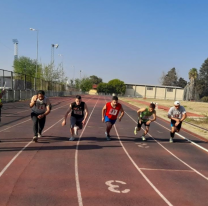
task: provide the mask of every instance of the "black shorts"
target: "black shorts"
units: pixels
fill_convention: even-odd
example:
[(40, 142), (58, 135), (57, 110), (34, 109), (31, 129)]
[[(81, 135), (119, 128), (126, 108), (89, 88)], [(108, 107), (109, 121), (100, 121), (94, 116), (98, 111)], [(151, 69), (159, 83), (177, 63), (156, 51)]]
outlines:
[[(175, 125), (176, 121), (175, 120), (171, 120), (171, 127), (175, 127)], [(180, 130), (182, 125), (182, 122), (180, 122), (176, 127), (179, 131)]]
[(143, 124), (147, 127), (151, 126), (149, 125), (151, 124), (147, 125), (146, 123), (148, 122), (143, 121), (142, 120), (140, 125), (139, 121), (139, 119), (138, 122), (137, 127), (140, 128), (142, 127), (142, 123)]
[(79, 129), (82, 129), (82, 125), (83, 127), (82, 122), (84, 118), (78, 118), (71, 116), (70, 119), (70, 127), (73, 128), (74, 128), (75, 125), (79, 127)]

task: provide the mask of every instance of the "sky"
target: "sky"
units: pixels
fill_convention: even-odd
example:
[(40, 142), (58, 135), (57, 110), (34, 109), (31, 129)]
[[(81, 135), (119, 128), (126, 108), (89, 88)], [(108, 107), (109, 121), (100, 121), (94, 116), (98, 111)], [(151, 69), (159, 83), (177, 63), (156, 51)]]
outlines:
[(38, 52), (39, 56), (38, 61), (45, 65), (51, 63), (51, 54), (52, 44), (59, 44), (58, 48), (54, 50), (54, 55), (55, 65), (63, 63), (66, 76), (70, 79), (84, 77), (95, 75), (103, 79), (103, 82), (107, 82), (113, 79), (120, 79), (126, 83), (160, 85), (160, 78), (164, 72), (167, 73), (171, 68), (175, 67), (179, 77), (181, 77), (188, 81), (188, 73), (191, 68), (196, 68), (199, 70), (205, 59), (208, 58), (208, 0), (62, 0), (58, 1), (52, 0), (0, 0), (0, 69), (13, 71), (14, 48), (12, 39), (17, 39), (19, 42), (18, 55), (36, 59), (37, 46), (37, 32), (29, 30), (30, 27), (38, 30)]

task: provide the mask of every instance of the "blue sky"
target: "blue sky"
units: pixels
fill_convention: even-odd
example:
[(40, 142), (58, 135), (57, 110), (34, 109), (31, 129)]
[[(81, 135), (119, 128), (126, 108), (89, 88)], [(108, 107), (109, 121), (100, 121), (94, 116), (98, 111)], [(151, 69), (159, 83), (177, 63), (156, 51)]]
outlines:
[[(81, 75), (86, 76), (95, 75), (102, 78), (104, 82), (117, 78), (127, 83), (148, 84), (158, 85), (162, 72), (166, 72), (175, 67), (180, 77), (188, 80), (188, 73), (190, 69), (194, 67), (199, 69), (206, 58), (208, 58), (208, 1), (202, 0), (87, 0), (63, 0), (59, 1), (51, 0), (38, 0), (34, 1), (28, 0), (0, 0), (0, 6), (1, 10), (0, 15), (0, 69), (12, 70), (13, 58), (13, 46), (12, 39), (18, 39), (19, 43), (19, 56), (26, 56), (36, 60), (36, 32), (28, 30), (31, 27), (39, 30), (39, 61), (46, 65), (51, 62), (51, 44), (59, 43), (59, 48), (54, 51), (55, 61), (56, 65), (63, 60), (65, 72), (69, 79), (79, 77), (82, 69)], [(63, 58), (57, 55), (62, 54)]]

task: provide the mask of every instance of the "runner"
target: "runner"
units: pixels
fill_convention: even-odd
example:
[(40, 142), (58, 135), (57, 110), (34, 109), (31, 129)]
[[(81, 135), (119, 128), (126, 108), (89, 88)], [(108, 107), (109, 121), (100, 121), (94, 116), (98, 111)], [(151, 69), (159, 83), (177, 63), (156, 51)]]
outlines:
[(43, 90), (39, 90), (36, 95), (33, 96), (30, 103), (30, 108), (32, 108), (31, 119), (32, 117), (33, 123), (33, 130), (34, 134), (33, 141), (37, 142), (38, 138), (40, 138), (45, 125), (46, 117), (50, 112), (50, 102), (48, 98), (46, 96), (45, 98), (45, 93)]
[(68, 116), (68, 115), (71, 111), (70, 124), (70, 129), (71, 137), (69, 140), (69, 141), (73, 141), (75, 139), (74, 135), (78, 135), (78, 129), (82, 129), (83, 125), (85, 125), (88, 115), (88, 110), (87, 106), (85, 102), (82, 102), (81, 96), (77, 95), (75, 101), (76, 102), (71, 103), (68, 110), (67, 111), (64, 117), (64, 119), (62, 123), (62, 126), (66, 125), (66, 120)]
[(124, 115), (124, 111), (122, 106), (119, 102), (118, 104), (118, 98), (117, 96), (113, 96), (112, 99), (112, 101), (107, 103), (106, 104), (103, 108), (102, 111), (102, 122), (105, 122), (106, 124), (106, 130), (105, 134), (108, 141), (110, 141), (111, 140), (110, 131), (112, 127), (115, 123), (117, 119), (117, 117), (119, 113), (120, 110), (121, 114), (119, 118), (119, 121), (121, 121), (121, 120)]
[[(156, 115), (155, 104), (153, 103), (152, 102), (149, 106), (149, 108), (142, 108), (137, 111), (138, 115), (138, 123), (134, 130), (134, 134), (136, 135), (139, 130), (140, 132), (142, 125), (143, 123), (145, 126), (145, 130), (142, 136), (142, 140), (144, 141), (146, 140), (145, 136), (148, 132), (149, 131), (150, 123), (156, 120)], [(149, 119), (152, 115), (153, 117), (153, 119)]]
[(172, 143), (173, 141), (173, 137), (174, 139), (175, 132), (179, 132), (180, 131), (183, 120), (185, 120), (187, 116), (185, 108), (182, 106), (181, 106), (179, 101), (175, 101), (174, 103), (174, 107), (171, 107), (169, 110), (168, 114), (168, 118), (171, 119), (171, 126), (170, 137), (169, 142)]

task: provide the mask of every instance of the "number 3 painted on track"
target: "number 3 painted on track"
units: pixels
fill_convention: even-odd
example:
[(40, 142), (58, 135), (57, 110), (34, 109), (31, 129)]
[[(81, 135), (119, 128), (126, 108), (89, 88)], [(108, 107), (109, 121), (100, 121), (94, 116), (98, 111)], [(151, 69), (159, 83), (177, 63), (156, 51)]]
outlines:
[(131, 190), (130, 189), (126, 189), (122, 191), (121, 191), (117, 188), (119, 188), (119, 185), (115, 185), (111, 183), (117, 182), (115, 183), (126, 184), (126, 183), (121, 181), (115, 180), (116, 181), (112, 180), (110, 180), (105, 183), (105, 184), (109, 186), (108, 188), (111, 192), (120, 193), (127, 193)]

